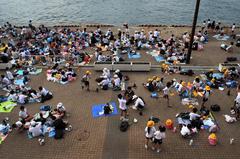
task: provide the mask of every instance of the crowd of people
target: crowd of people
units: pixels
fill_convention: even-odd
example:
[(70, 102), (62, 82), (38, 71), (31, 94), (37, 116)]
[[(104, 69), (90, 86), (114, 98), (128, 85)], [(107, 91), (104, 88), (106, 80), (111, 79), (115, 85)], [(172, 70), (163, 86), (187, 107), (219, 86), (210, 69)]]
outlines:
[[(189, 47), (190, 39), (189, 33), (184, 33), (181, 38), (177, 38), (173, 33), (168, 39), (162, 39), (160, 30), (145, 32), (146, 30), (136, 31), (131, 35), (126, 24), (126, 31), (118, 30), (117, 36), (109, 29), (104, 33), (99, 27), (94, 31), (88, 32), (86, 28), (82, 30), (78, 29), (75, 31), (65, 28), (58, 29), (50, 29), (42, 25), (37, 28), (30, 22), (28, 27), (17, 28), (8, 23), (4, 27), (0, 28), (1, 35), (0, 39), (8, 39), (8, 43), (1, 42), (0, 52), (2, 52), (1, 57), (2, 62), (7, 62), (11, 60), (16, 69), (21, 69), (22, 74), (17, 71), (11, 72), (9, 68), (6, 69), (6, 73), (1, 75), (1, 88), (8, 94), (5, 96), (1, 96), (1, 102), (8, 101), (16, 102), (20, 105), (19, 118), (11, 127), (5, 119), (0, 126), (0, 132), (5, 134), (14, 128), (20, 131), (27, 131), (29, 137), (40, 137), (48, 133), (50, 137), (62, 138), (65, 131), (70, 131), (72, 127), (63, 119), (66, 115), (66, 110), (63, 104), (59, 103), (54, 110), (49, 106), (44, 106), (40, 107), (40, 111), (34, 115), (30, 115), (24, 104), (35, 102), (44, 102), (53, 98), (53, 94), (45, 88), (40, 85), (37, 91), (27, 85), (30, 79), (30, 72), (36, 71), (33, 65), (40, 61), (45, 65), (49, 57), (55, 64), (47, 70), (47, 80), (65, 84), (76, 79), (77, 75), (70, 65), (84, 61), (89, 63), (91, 56), (83, 50), (89, 47), (96, 47), (95, 52), (96, 61), (100, 62), (113, 61), (115, 62), (124, 61), (123, 54), (136, 54), (136, 50), (147, 49), (156, 49), (158, 56), (164, 57), (168, 63), (184, 63), (186, 60), (186, 51)], [(175, 79), (165, 82), (164, 73), (181, 73), (181, 69), (171, 69), (166, 63), (162, 67), (163, 77), (157, 76), (150, 77), (143, 85), (151, 94), (152, 98), (165, 98), (168, 108), (175, 108), (171, 105), (170, 96), (179, 96), (180, 101), (183, 103), (187, 101), (191, 110), (187, 112), (181, 112), (176, 116), (181, 136), (185, 138), (189, 138), (194, 134), (198, 133), (200, 129), (207, 129), (211, 133), (216, 133), (219, 127), (211, 113), (214, 109), (206, 106), (209, 99), (214, 89), (228, 89), (228, 95), (230, 95), (230, 88), (234, 88), (238, 85), (239, 71), (235, 68), (225, 68), (219, 72), (215, 72), (211, 70), (199, 75), (191, 82), (184, 81)], [(112, 73), (108, 68), (104, 68), (101, 75), (96, 80), (96, 91), (103, 90), (108, 90), (119, 91), (117, 98), (121, 115), (120, 120), (125, 122), (129, 120), (129, 108), (137, 110), (142, 117), (147, 104), (143, 98), (134, 92), (135, 84), (131, 86), (126, 84), (132, 79), (125, 75), (118, 68)], [(152, 118), (150, 118), (144, 131), (146, 139), (145, 147), (147, 150), (151, 144), (153, 149), (160, 153), (160, 146), (166, 137), (166, 129), (174, 129), (170, 120), (164, 124), (160, 124)], [(209, 37), (208, 33), (211, 31), (218, 33), (223, 36), (225, 32), (220, 23), (216, 23), (209, 20), (203, 22), (202, 28), (194, 37), (193, 49), (198, 50), (202, 50), (204, 44), (208, 42)], [(240, 117), (240, 86), (238, 86), (238, 94), (234, 105), (231, 109), (231, 117), (235, 116), (236, 122)], [(88, 70), (82, 75), (81, 84), (82, 89), (91, 90), (90, 84), (92, 72)], [(111, 114), (112, 110), (111, 104), (107, 103), (104, 107), (104, 114)], [(60, 67), (61, 60), (58, 56), (67, 58), (69, 63), (64, 67)], [(234, 38), (236, 25), (234, 23), (230, 30)], [(200, 102), (201, 108), (197, 109), (194, 104)], [(228, 51), (232, 47), (224, 46), (224, 50)], [(39, 142), (43, 145), (44, 139), (40, 138)], [(21, 78), (21, 84), (15, 82)], [(213, 134), (208, 138), (212, 140)], [(198, 102), (193, 104), (193, 99)]]
[(24, 104), (36, 102), (40, 102), (42, 103), (46, 101), (46, 100), (50, 100), (53, 96), (53, 95), (50, 91), (45, 88), (41, 86), (39, 86), (38, 90), (36, 90), (27, 85), (30, 79), (29, 68), (21, 68), (21, 69), (20, 73), (19, 71), (11, 72), (7, 67), (6, 73), (1, 75), (1, 89), (6, 92), (6, 95), (3, 95), (2, 98), (6, 100), (4, 101), (10, 101), (15, 102), (19, 104)]

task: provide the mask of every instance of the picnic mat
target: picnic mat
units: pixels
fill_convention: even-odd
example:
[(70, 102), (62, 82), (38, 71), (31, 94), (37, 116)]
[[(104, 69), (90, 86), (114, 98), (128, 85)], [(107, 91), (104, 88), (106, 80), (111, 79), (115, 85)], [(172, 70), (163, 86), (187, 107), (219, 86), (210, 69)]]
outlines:
[(221, 73), (213, 73), (212, 77), (218, 79), (224, 78), (224, 75)]
[(128, 58), (131, 59), (136, 59), (141, 58), (141, 54), (139, 53), (132, 54), (128, 53)]
[(150, 52), (145, 52), (148, 54), (152, 56), (158, 56), (159, 54), (159, 52), (155, 50), (154, 50)]
[(19, 75), (23, 75), (24, 70), (18, 70), (17, 73)]
[(116, 115), (118, 114), (118, 110), (115, 102), (111, 102), (109, 103), (113, 108), (113, 112), (110, 114), (106, 115), (102, 113), (103, 111), (103, 109), (106, 104), (101, 104), (93, 105), (92, 110), (92, 114), (94, 118), (105, 116), (111, 116)]
[(225, 36), (220, 36), (220, 34), (216, 34), (218, 35), (214, 35), (213, 37), (218, 40), (227, 41), (230, 37), (231, 36), (223, 35)]
[(187, 98), (183, 98), (181, 103), (183, 104), (181, 105), (199, 105), (198, 101), (196, 100), (198, 99), (193, 98), (191, 99)]
[(16, 79), (18, 80), (14, 80), (14, 84), (17, 85), (24, 85), (23, 80), (24, 79)]
[(32, 75), (37, 75), (41, 73), (42, 71), (42, 69), (37, 69), (36, 71), (30, 72), (28, 73)]
[[(15, 103), (11, 101), (8, 101), (0, 103), (0, 112), (5, 113), (10, 113), (17, 104), (18, 103)], [(4, 109), (5, 106), (6, 109)]]
[(160, 56), (154, 56), (154, 57), (157, 62), (161, 62), (165, 61), (164, 57)]
[(6, 135), (0, 134), (0, 144), (2, 144), (6, 138), (7, 138), (8, 134)]

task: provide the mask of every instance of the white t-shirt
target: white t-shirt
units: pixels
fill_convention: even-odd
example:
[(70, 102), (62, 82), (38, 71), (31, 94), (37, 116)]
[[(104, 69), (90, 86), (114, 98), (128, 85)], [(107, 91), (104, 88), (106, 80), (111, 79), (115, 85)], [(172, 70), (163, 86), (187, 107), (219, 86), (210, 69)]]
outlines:
[(103, 85), (107, 85), (111, 82), (110, 81), (109, 79), (105, 79), (103, 80), (102, 80), (100, 84), (103, 86)]
[(118, 78), (114, 79), (114, 82), (115, 86), (120, 87), (121, 80), (119, 79), (121, 78)]
[(154, 138), (159, 140), (162, 139), (166, 138), (166, 136), (165, 132), (160, 132), (159, 130), (154, 133)]
[(11, 83), (7, 77), (4, 77), (2, 81), (4, 84), (9, 85)]
[(24, 119), (28, 117), (28, 114), (26, 109), (23, 110), (25, 111), (19, 111), (19, 117)]
[(169, 88), (167, 87), (166, 86), (163, 90), (164, 95), (168, 95), (169, 93)]
[(142, 99), (138, 97), (136, 101), (135, 102), (134, 106), (137, 107), (138, 105), (145, 106), (145, 104)]
[(6, 71), (7, 77), (7, 78), (11, 80), (14, 79), (13, 75), (10, 71)]
[(42, 133), (42, 129), (41, 131), (42, 126), (41, 122), (38, 122), (36, 123), (37, 125), (33, 127), (31, 126), (29, 129), (29, 131), (32, 135), (34, 137), (40, 136)]
[(154, 134), (156, 131), (155, 127), (150, 128), (150, 132), (148, 134), (148, 127), (146, 127), (145, 130), (145, 135), (147, 138), (151, 138), (155, 135)]
[(16, 102), (18, 97), (17, 96), (16, 94), (11, 94), (8, 96), (8, 100), (10, 100)]
[(119, 108), (122, 110), (126, 110), (127, 108), (126, 104), (126, 100), (124, 99), (118, 99), (119, 103)]
[(190, 113), (189, 114), (191, 122), (192, 120), (196, 120), (196, 118), (200, 117), (200, 115), (192, 112)]
[(180, 132), (182, 136), (189, 135), (190, 135), (190, 131), (187, 126), (183, 126)]
[(40, 93), (41, 95), (46, 96), (48, 93), (48, 91), (44, 88), (43, 88)]
[(237, 103), (240, 103), (240, 92), (238, 92), (238, 94), (235, 100)]
[(18, 102), (22, 104), (26, 103), (25, 102), (25, 100), (26, 96), (22, 94), (21, 93), (18, 97)]

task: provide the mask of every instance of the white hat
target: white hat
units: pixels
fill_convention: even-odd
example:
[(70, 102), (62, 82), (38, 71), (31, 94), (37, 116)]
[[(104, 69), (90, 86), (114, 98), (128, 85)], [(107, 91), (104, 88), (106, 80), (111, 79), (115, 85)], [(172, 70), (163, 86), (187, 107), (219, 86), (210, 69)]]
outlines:
[(57, 109), (61, 108), (63, 106), (63, 102), (62, 104), (61, 102), (57, 104)]
[(68, 63), (66, 63), (65, 67), (69, 67), (71, 65)]
[(118, 78), (118, 75), (116, 74), (115, 73), (114, 78)]
[(17, 121), (15, 124), (19, 127), (21, 127), (23, 125), (21, 121)]
[(116, 72), (114, 73), (119, 73), (121, 71), (118, 69), (114, 71)]
[(102, 77), (105, 79), (109, 78), (105, 75), (105, 76)]
[(109, 70), (107, 68), (103, 68), (103, 71)]
[(30, 122), (31, 127), (32, 126), (35, 126), (36, 124), (36, 122), (34, 120)]
[(134, 100), (134, 99), (138, 98), (137, 95), (133, 95), (132, 99)]
[(30, 126), (30, 122), (26, 122), (25, 125), (25, 126), (29, 127)]

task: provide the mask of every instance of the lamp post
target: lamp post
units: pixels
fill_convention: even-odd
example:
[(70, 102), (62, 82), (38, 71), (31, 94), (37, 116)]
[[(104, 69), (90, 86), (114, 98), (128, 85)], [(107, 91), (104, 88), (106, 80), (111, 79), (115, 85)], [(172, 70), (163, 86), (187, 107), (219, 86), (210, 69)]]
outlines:
[(188, 65), (190, 62), (191, 55), (193, 43), (195, 32), (197, 21), (199, 9), (200, 4), (200, 0), (196, 0), (196, 3), (194, 16), (191, 35), (190, 42), (190, 44), (188, 50), (186, 62)]

